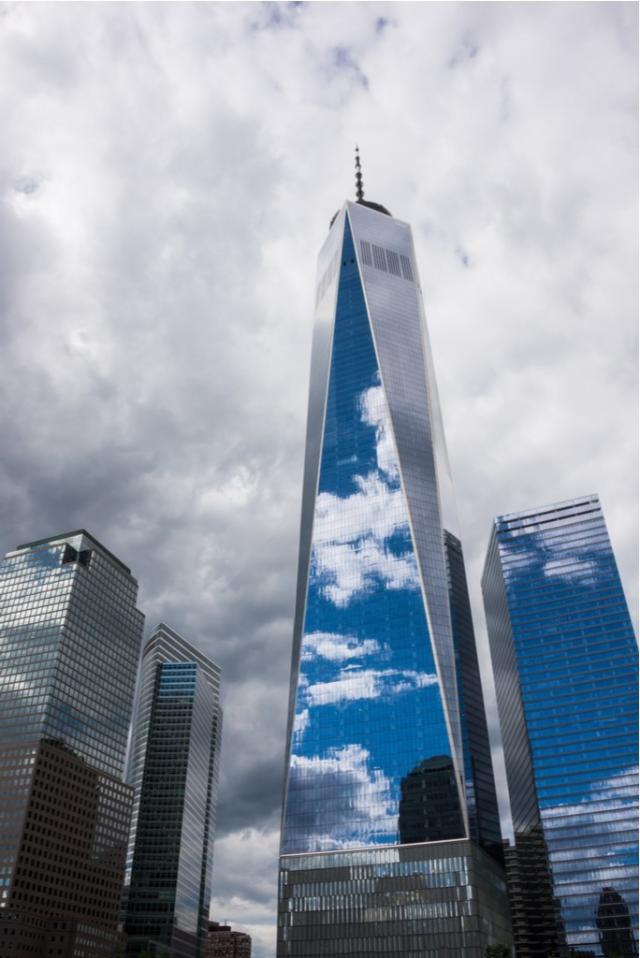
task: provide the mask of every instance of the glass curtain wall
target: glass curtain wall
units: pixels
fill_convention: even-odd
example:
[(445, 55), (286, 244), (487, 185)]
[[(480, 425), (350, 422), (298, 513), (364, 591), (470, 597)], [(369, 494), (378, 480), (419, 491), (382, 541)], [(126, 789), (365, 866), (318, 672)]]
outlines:
[[(550, 946), (572, 949), (572, 955), (630, 958), (637, 954), (638, 832), (637, 645), (598, 497), (593, 496), (501, 517), (495, 521), (483, 578), (483, 585), (516, 843), (508, 861), (519, 876), (515, 892), (523, 907), (513, 911), (518, 943), (540, 955)], [(543, 872), (545, 859), (548, 879), (537, 884), (551, 891), (528, 912), (518, 890), (528, 873)]]
[[(483, 958), (485, 945), (510, 942), (505, 883), (499, 864), (485, 856), (481, 844), (500, 857), (487, 735), (461, 550), (446, 556), (440, 489), (446, 458), (410, 230), (377, 204), (347, 203), (335, 218), (320, 257), (310, 388), (289, 719), (287, 766), (281, 852), (278, 956), (367, 954), (433, 956), (465, 949), (468, 958)], [(467, 735), (461, 717), (482, 724), (483, 733)]]
[(145, 719), (135, 733), (143, 738), (143, 749), (136, 740), (133, 747), (133, 768), (137, 771), (137, 812), (129, 884), (125, 898), (127, 946), (129, 955), (143, 954), (154, 948), (169, 949), (176, 958), (196, 958), (202, 954), (206, 939), (210, 894), (221, 721), (219, 701), (220, 669), (163, 624), (157, 628), (145, 648), (139, 717)]

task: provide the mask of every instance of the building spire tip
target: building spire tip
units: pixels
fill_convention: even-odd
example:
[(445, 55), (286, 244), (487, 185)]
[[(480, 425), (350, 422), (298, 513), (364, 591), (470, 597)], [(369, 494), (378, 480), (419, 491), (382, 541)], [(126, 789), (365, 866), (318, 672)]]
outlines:
[(358, 145), (356, 143), (355, 152), (355, 169), (356, 191), (356, 198), (358, 202), (362, 201), (364, 199), (363, 180), (359, 149)]

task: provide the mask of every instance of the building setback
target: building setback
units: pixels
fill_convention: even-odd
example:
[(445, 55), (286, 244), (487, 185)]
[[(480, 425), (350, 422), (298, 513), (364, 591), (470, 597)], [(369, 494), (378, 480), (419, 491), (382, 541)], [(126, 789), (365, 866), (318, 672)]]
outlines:
[(519, 958), (551, 954), (628, 958), (637, 955), (638, 916), (637, 737), (637, 646), (598, 496), (587, 497), (498, 517), (493, 526), (482, 583), (495, 679), (515, 840), (506, 852), (516, 947)]
[(134, 822), (130, 842), (131, 852), (124, 906), (128, 954), (150, 953), (164, 956), (169, 949), (173, 958), (200, 958), (204, 953), (208, 923), (222, 714), (219, 702), (221, 669), (163, 623), (155, 629), (144, 649), (139, 703), (133, 733), (129, 778), (135, 789)]
[(365, 202), (360, 186), (357, 203), (347, 202), (334, 218), (319, 258), (316, 315), (313, 342), (294, 635), (280, 868), (278, 956), (292, 958), (315, 955), (440, 956), (450, 953), (482, 958), (488, 945), (511, 942), (505, 882), (500, 863), (500, 834), (486, 723), (460, 543), (452, 531), (453, 515), (441, 420), (410, 228), (378, 204)]
[(122, 886), (133, 791), (121, 782), (144, 616), (135, 607), (137, 584), (129, 569), (84, 530), (26, 544), (9, 553), (0, 565), (0, 921), (0, 954), (25, 958), (47, 955), (104, 958), (112, 955), (117, 941), (118, 907)]

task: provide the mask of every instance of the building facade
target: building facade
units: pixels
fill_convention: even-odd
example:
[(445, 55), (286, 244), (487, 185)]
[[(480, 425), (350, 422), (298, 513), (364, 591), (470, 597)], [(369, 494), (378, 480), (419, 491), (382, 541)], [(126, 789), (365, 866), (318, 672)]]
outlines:
[(208, 929), (207, 947), (205, 954), (206, 958), (251, 958), (251, 937), (246, 933), (235, 931), (229, 925), (225, 925), (215, 922), (209, 922)]
[[(459, 541), (451, 534), (451, 501), (444, 440), (410, 228), (361, 196), (336, 214), (320, 256), (310, 384), (281, 847), (278, 956), (373, 954), (431, 956), (464, 953), (481, 958), (487, 945), (510, 941), (505, 885), (499, 862), (500, 834), (484, 710)], [(472, 715), (481, 730), (476, 734), (469, 721)]]
[(515, 936), (518, 956), (568, 955), (628, 958), (637, 955), (638, 915), (638, 791), (637, 726), (638, 698), (636, 641), (598, 497), (592, 496), (499, 517), (494, 523), (482, 582), (501, 726), (515, 840), (507, 855)]
[(502, 839), (484, 700), (463, 555), (460, 540), (446, 529), (444, 533), (445, 552), (449, 589), (452, 630), (456, 661), (456, 672), (459, 695), (464, 766), (465, 794), (469, 820), (470, 837), (495, 858), (502, 862)]
[(204, 953), (208, 923), (222, 714), (219, 704), (221, 669), (163, 623), (155, 629), (144, 649), (138, 706), (133, 735), (129, 774), (135, 793), (128, 885), (125, 896), (127, 949), (129, 954), (149, 953), (177, 958), (200, 958)]
[(135, 607), (138, 586), (129, 569), (84, 530), (17, 547), (0, 565), (0, 954), (29, 958), (43, 955), (111, 957), (117, 940), (118, 905), (122, 889), (132, 793), (122, 779), (144, 616)]
[(5, 867), (11, 861), (11, 884), (3, 889), (3, 913), (0, 917), (0, 953), (4, 958), (48, 955), (89, 958), (113, 958), (118, 943), (117, 920), (122, 890), (133, 791), (120, 780), (92, 767), (59, 740), (42, 739), (33, 743), (0, 748), (0, 837)]

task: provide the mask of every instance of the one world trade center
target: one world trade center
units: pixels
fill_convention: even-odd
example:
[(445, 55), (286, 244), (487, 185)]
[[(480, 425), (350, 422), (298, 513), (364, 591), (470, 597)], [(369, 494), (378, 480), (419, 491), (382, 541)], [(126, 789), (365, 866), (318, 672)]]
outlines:
[(360, 159), (356, 161), (357, 201), (346, 203), (333, 219), (319, 259), (306, 446), (281, 845), (277, 955), (281, 957), (356, 955), (484, 958), (486, 946), (511, 943), (506, 888), (500, 861), (500, 832), (485, 713), (462, 554), (455, 528), (443, 432), (410, 227), (363, 197)]

